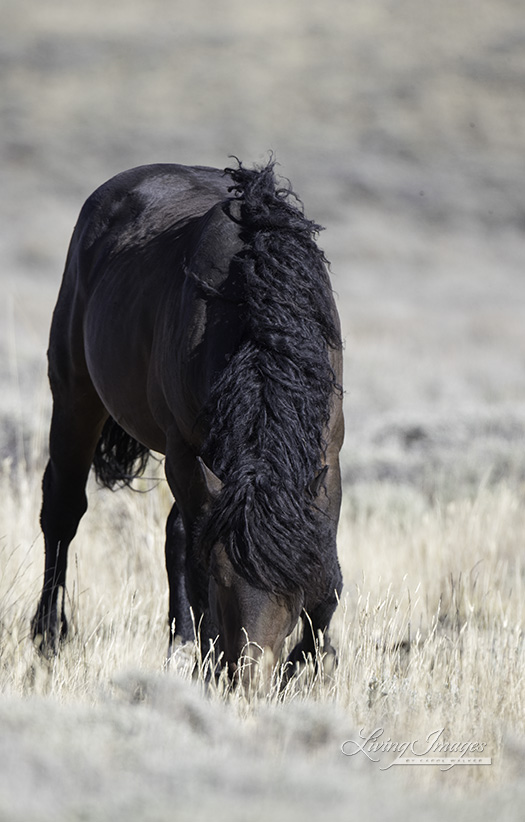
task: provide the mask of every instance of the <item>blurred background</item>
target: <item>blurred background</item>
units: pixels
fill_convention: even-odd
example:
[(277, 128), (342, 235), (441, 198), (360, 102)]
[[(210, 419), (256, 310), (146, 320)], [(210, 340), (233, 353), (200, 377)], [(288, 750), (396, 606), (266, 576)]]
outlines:
[(246, 164), (265, 161), (271, 149), (305, 205), (307, 215), (327, 227), (319, 239), (330, 260), (346, 342), (346, 413), (345, 478), (354, 485), (379, 480), (407, 484), (428, 495), (447, 494), (502, 476), (522, 481), (525, 476), (525, 361), (524, 306), (525, 200), (523, 186), (525, 119), (525, 19), (521, 0), (441, 0), (430, 4), (414, 0), (330, 0), (319, 3), (236, 0), (129, 0), (66, 2), (59, 0), (0, 0), (0, 279), (2, 294), (0, 328), (0, 457), (42, 460), (50, 404), (45, 375), (47, 333), (70, 235), (83, 201), (103, 180), (128, 167), (154, 161), (226, 166), (234, 153)]

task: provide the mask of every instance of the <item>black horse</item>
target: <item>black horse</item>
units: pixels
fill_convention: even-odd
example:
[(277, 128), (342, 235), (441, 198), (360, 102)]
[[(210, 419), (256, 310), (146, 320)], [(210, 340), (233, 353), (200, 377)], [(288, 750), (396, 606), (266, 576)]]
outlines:
[(263, 168), (218, 169), (164, 164), (144, 166), (121, 173), (97, 189), (85, 203), (72, 237), (50, 335), (49, 374), (54, 403), (50, 434), (50, 456), (44, 476), (41, 523), (45, 539), (45, 573), (41, 598), (32, 623), (33, 637), (49, 650), (68, 632), (63, 597), (68, 549), (87, 506), (85, 486), (92, 463), (99, 481), (108, 487), (130, 483), (143, 470), (150, 449), (165, 454), (165, 474), (175, 499), (166, 527), (166, 563), (170, 589), (169, 612), (170, 636), (194, 641), (197, 624), (205, 647), (216, 637), (225, 660), (233, 671), (248, 639), (252, 657), (269, 647), (275, 660), (301, 615), (304, 623), (303, 637), (292, 653), (292, 662), (315, 650), (318, 634), (328, 628), (342, 583), (335, 547), (341, 495), (338, 457), (343, 438), (340, 329), (324, 256), (314, 241), (320, 227), (305, 218), (300, 203), (289, 187), (278, 187), (271, 162)]

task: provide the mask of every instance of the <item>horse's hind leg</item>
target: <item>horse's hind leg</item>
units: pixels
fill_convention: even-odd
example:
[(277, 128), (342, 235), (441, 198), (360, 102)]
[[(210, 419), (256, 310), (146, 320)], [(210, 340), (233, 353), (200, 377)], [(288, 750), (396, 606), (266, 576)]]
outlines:
[[(43, 497), (41, 513), (41, 524), (45, 541), (45, 567), (42, 593), (32, 624), (33, 639), (39, 644), (42, 650), (55, 650), (58, 640), (67, 635), (67, 623), (64, 611), (64, 600), (68, 547), (75, 534), (80, 520), (87, 508), (85, 488), (96, 445), (107, 414), (91, 384), (83, 386), (82, 392), (53, 388), (54, 402), (49, 444), (50, 457), (43, 478)], [(60, 614), (58, 610), (58, 596), (61, 588), (63, 593)]]
[(176, 503), (174, 503), (167, 520), (166, 529), (165, 557), (169, 586), (169, 616), (170, 638), (168, 652), (168, 661), (172, 653), (175, 636), (179, 637), (184, 641), (192, 641), (195, 637), (195, 632), (186, 585), (186, 555), (187, 545), (186, 534), (182, 518)]

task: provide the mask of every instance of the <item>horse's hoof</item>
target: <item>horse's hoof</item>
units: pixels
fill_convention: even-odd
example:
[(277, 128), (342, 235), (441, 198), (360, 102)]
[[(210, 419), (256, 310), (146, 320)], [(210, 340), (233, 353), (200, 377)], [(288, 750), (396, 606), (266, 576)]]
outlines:
[(332, 645), (328, 645), (323, 649), (322, 666), (323, 672), (325, 676), (334, 676), (338, 665), (338, 657), (335, 649)]
[(31, 634), (35, 648), (44, 658), (49, 658), (56, 655), (60, 644), (64, 642), (68, 633), (68, 623), (64, 616), (58, 619), (57, 615), (49, 615), (39, 607), (31, 623)]

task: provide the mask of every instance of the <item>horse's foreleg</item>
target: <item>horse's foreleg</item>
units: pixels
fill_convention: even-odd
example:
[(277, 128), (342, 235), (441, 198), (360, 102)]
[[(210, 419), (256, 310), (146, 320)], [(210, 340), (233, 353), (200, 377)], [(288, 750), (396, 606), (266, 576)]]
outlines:
[[(71, 408), (66, 412), (63, 406), (55, 400), (50, 435), (50, 457), (43, 477), (43, 497), (41, 513), (41, 522), (45, 543), (45, 565), (43, 586), (40, 600), (32, 622), (32, 637), (43, 651), (56, 650), (57, 642), (65, 637), (68, 629), (64, 605), (68, 547), (76, 533), (79, 522), (87, 508), (85, 487), (95, 448), (106, 415), (99, 403), (90, 405), (84, 395), (83, 403)], [(57, 601), (62, 590), (62, 602), (59, 610)]]
[[(167, 525), (166, 560), (170, 589), (170, 631), (175, 618), (175, 635), (185, 640), (194, 640), (196, 630), (201, 643), (203, 654), (207, 653), (210, 640), (214, 640), (217, 632), (210, 619), (208, 603), (208, 573), (196, 556), (193, 538), (196, 524), (205, 511), (207, 494), (201, 468), (195, 454), (186, 444), (177, 431), (171, 430), (168, 437), (165, 468), (167, 479), (176, 502), (170, 514)], [(170, 651), (173, 643), (170, 638)]]
[(302, 618), (303, 626), (303, 634), (302, 638), (293, 649), (287, 659), (288, 664), (285, 681), (293, 674), (296, 664), (302, 664), (310, 655), (317, 668), (319, 663), (319, 653), (323, 654), (325, 667), (336, 664), (336, 652), (330, 641), (328, 630), (333, 614), (337, 606), (342, 587), (342, 580), (338, 564), (337, 567), (338, 575), (331, 590), (331, 594), (310, 612), (303, 614)]

